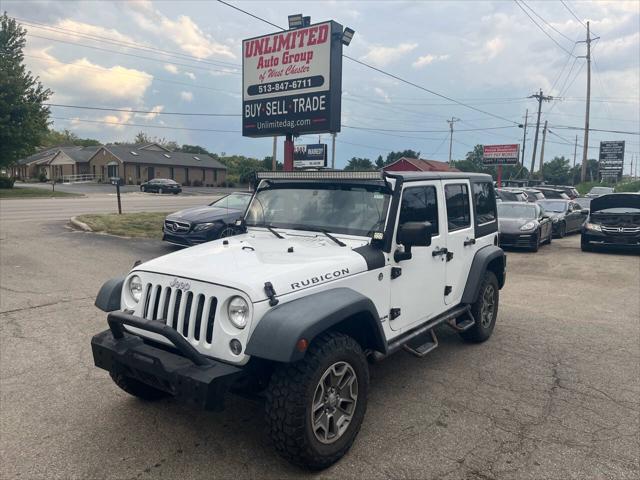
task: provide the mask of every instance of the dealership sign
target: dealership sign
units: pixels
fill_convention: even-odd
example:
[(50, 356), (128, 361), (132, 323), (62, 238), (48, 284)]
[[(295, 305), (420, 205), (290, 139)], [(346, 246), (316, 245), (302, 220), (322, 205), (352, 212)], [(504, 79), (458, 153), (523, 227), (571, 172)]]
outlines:
[(603, 178), (616, 178), (623, 173), (623, 169), (624, 159), (625, 141), (600, 141), (599, 162), (599, 170)]
[(518, 163), (519, 160), (520, 144), (507, 144), (503, 145), (483, 145), (483, 165), (514, 165)]
[(294, 149), (294, 167), (296, 168), (327, 167), (327, 144), (310, 144), (308, 145), (296, 145)]
[(342, 59), (342, 26), (333, 20), (309, 26), (249, 39), (243, 41), (243, 136), (256, 137), (292, 134), (327, 133), (340, 131)]

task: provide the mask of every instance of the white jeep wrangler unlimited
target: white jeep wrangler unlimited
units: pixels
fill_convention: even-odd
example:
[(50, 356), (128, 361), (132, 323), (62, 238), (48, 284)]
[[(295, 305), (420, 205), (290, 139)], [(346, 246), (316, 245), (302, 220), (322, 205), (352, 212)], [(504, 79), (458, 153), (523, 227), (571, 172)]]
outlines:
[(369, 382), (368, 360), (378, 360), (402, 348), (421, 358), (438, 345), (435, 328), (443, 323), (458, 332), (465, 341), (482, 342), (492, 335), (498, 310), (499, 290), (505, 283), (506, 258), (499, 246), (495, 198), (491, 176), (465, 173), (401, 173), (320, 171), (259, 173), (256, 190), (236, 236), (185, 249), (135, 266), (127, 276), (105, 282), (98, 295), (95, 305), (108, 313), (109, 329), (91, 339), (95, 365), (108, 371), (116, 384), (128, 393), (149, 401), (169, 394), (207, 409), (222, 408), (222, 397), (227, 390), (266, 391), (266, 424), (278, 452), (293, 463), (312, 469), (323, 469), (340, 459), (352, 445), (365, 415)]

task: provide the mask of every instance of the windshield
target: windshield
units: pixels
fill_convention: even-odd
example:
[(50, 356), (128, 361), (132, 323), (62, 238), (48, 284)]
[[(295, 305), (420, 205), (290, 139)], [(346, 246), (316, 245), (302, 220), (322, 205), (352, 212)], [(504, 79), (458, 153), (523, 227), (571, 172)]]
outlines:
[(266, 226), (306, 230), (324, 230), (330, 232), (361, 236), (370, 236), (375, 232), (380, 232), (384, 230), (390, 196), (382, 186), (372, 185), (353, 186), (343, 185), (315, 185), (309, 186), (281, 186), (261, 190), (256, 193), (247, 211), (246, 222), (248, 226)]
[(567, 209), (567, 202), (553, 201), (540, 201), (539, 204), (543, 206), (546, 211), (557, 213), (565, 212)]
[(245, 210), (251, 198), (251, 195), (239, 194), (231, 194), (222, 198), (211, 203), (210, 206), (216, 206), (216, 207), (232, 209), (237, 210)]
[(503, 204), (497, 204), (498, 213), (499, 217), (508, 218), (536, 218), (536, 210), (533, 205), (521, 204)]

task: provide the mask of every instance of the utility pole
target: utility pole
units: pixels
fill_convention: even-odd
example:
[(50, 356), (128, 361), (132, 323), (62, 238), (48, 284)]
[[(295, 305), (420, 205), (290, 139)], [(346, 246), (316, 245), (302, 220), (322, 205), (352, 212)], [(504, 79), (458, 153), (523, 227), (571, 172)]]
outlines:
[(337, 135), (334, 131), (332, 134), (332, 148), (331, 167), (333, 169), (335, 169), (335, 153), (336, 139), (336, 135)]
[(527, 131), (528, 113), (528, 109), (526, 109), (523, 137), (522, 148), (522, 165), (524, 165), (525, 155), (526, 137)]
[(577, 147), (578, 137), (576, 134), (574, 149), (573, 167), (574, 169), (576, 164), (577, 151)]
[(541, 107), (543, 101), (549, 101), (554, 98), (551, 96), (544, 96), (541, 88), (539, 92), (540, 93), (531, 95), (527, 98), (536, 98), (538, 101), (538, 106), (536, 126), (533, 149), (531, 164), (531, 170), (529, 174), (530, 178), (532, 176), (535, 168), (535, 162), (537, 147), (540, 123)]
[(587, 29), (587, 35), (586, 40), (587, 52), (586, 57), (578, 57), (581, 58), (586, 58), (587, 62), (587, 76), (586, 99), (585, 122), (584, 136), (583, 155), (581, 173), (581, 180), (582, 182), (586, 181), (589, 141), (589, 129), (590, 107), (591, 81), (591, 42), (599, 37), (594, 38), (592, 39), (590, 35), (590, 23), (588, 20), (586, 25)]
[(541, 180), (544, 179), (544, 169), (543, 165), (544, 157), (544, 152), (545, 144), (547, 129), (547, 120), (545, 120), (543, 131), (541, 148), (540, 157), (540, 165), (539, 169)]
[(272, 171), (276, 171), (277, 169), (277, 136), (274, 136), (273, 139), (272, 163)]
[(461, 120), (457, 118), (452, 116), (451, 120), (447, 120), (448, 125), (449, 123), (450, 131), (450, 139), (449, 154), (449, 158), (448, 162), (450, 165), (452, 158), (452, 140), (454, 128), (454, 123), (458, 121), (460, 121)]

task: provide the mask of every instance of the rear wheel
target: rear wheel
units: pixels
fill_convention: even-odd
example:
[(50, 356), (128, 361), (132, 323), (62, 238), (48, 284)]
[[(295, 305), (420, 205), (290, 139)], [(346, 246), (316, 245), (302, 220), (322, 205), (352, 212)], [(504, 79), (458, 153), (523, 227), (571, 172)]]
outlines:
[(126, 376), (119, 372), (110, 372), (110, 375), (115, 384), (123, 390), (131, 395), (146, 401), (153, 401), (168, 397), (170, 395), (163, 391), (156, 389), (141, 382), (133, 378)]
[(317, 470), (330, 466), (346, 454), (357, 436), (365, 414), (369, 381), (368, 363), (360, 346), (352, 337), (335, 332), (329, 332), (323, 334), (312, 343), (303, 359), (291, 364), (285, 364), (276, 369), (269, 383), (266, 398), (266, 422), (270, 436), (279, 454), (292, 463), (307, 468)]
[(475, 324), (467, 330), (459, 334), (466, 341), (478, 343), (486, 341), (491, 335), (495, 326), (498, 311), (499, 301), (499, 287), (497, 279), (494, 273), (490, 271), (486, 271), (482, 280), (477, 300), (471, 306), (471, 311), (475, 320)]
[(224, 228), (223, 228), (218, 237), (219, 238), (224, 238), (234, 236), (236, 233), (234, 229), (232, 227), (228, 226)]

